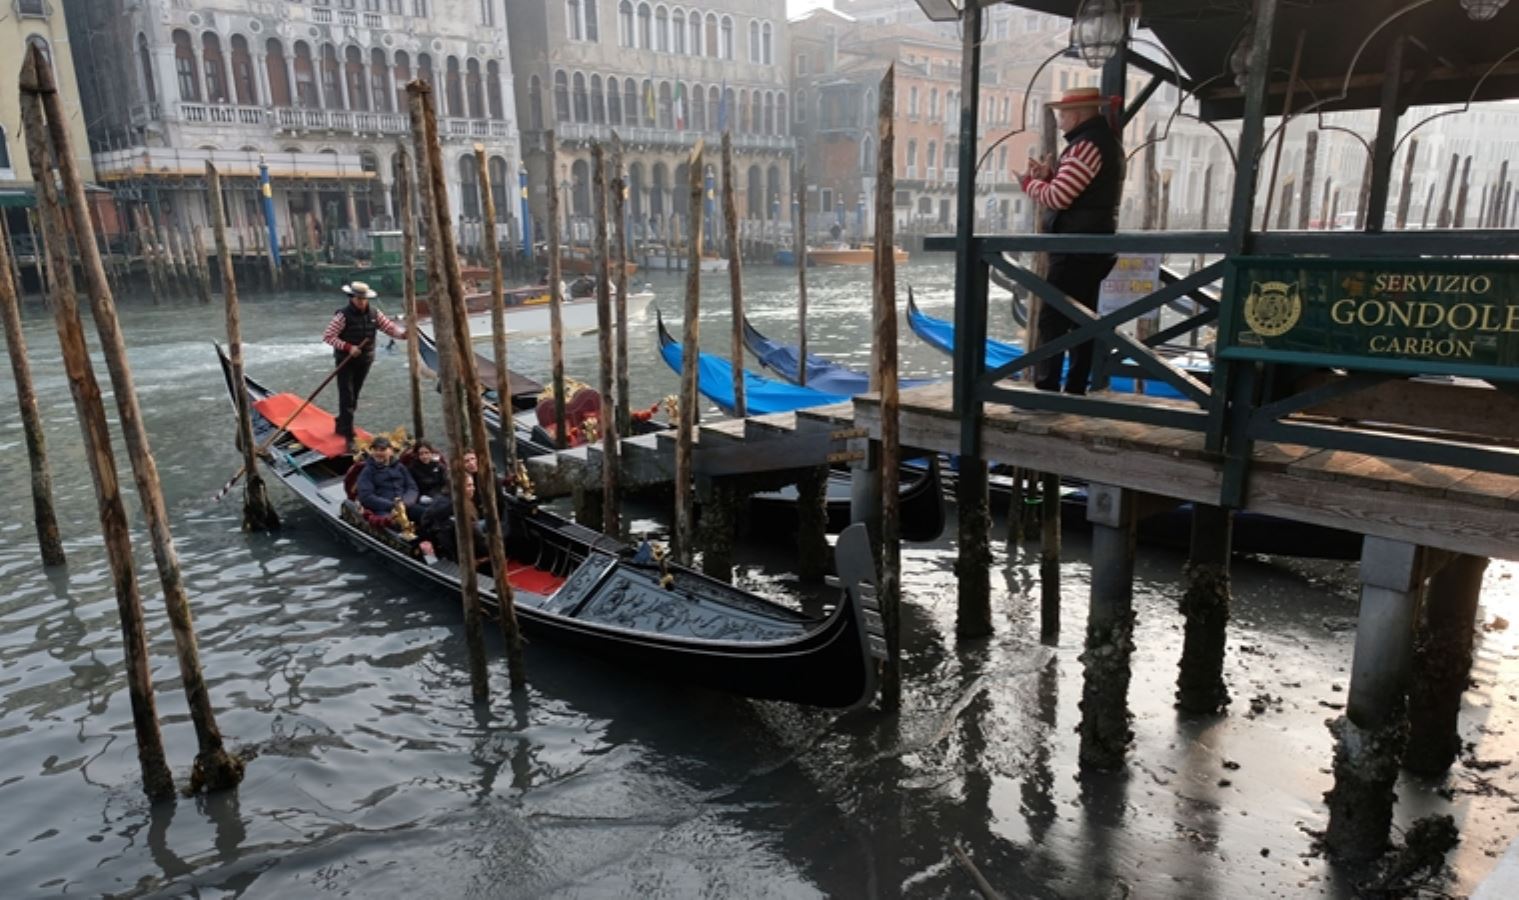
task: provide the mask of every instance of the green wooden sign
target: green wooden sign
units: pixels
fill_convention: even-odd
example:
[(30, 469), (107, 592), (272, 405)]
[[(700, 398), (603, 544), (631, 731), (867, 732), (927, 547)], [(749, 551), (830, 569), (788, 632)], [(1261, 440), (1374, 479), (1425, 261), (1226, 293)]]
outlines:
[(1297, 363), (1409, 374), (1450, 374), (1519, 382), (1519, 260), (1395, 259), (1300, 259), (1243, 257), (1234, 261), (1233, 287), (1220, 319), (1219, 356), (1223, 358)]

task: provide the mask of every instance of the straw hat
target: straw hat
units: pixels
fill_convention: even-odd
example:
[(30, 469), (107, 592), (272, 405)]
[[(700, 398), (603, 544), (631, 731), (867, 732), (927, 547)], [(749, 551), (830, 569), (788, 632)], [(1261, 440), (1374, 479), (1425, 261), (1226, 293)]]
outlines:
[(1078, 87), (1067, 90), (1059, 100), (1046, 104), (1048, 108), (1059, 110), (1084, 107), (1098, 107), (1102, 105), (1102, 97), (1098, 87)]
[(377, 293), (370, 289), (368, 285), (363, 282), (356, 281), (341, 288), (342, 292), (350, 296), (356, 296), (371, 299), (377, 297)]

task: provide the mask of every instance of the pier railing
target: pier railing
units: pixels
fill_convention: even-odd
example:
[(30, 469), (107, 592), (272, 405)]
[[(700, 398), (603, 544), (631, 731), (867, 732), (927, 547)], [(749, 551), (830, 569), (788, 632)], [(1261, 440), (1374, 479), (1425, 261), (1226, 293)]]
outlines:
[[(961, 453), (979, 456), (985, 404), (1106, 418), (1199, 433), (1224, 464), (1223, 505), (1241, 504), (1254, 442), (1265, 441), (1502, 474), (1519, 474), (1519, 315), (1519, 262), (1495, 258), (1514, 232), (1493, 229), (1383, 234), (1268, 233), (1251, 236), (1252, 255), (1229, 255), (1230, 235), (1224, 232), (1153, 232), (1110, 235), (1025, 235), (928, 238), (926, 251), (960, 251), (973, 262), (956, 300), (955, 407), (962, 420)], [(1038, 252), (1190, 255), (1215, 259), (1189, 275), (1162, 278), (1156, 290), (1108, 314), (1088, 310), (1014, 258)], [(984, 353), (990, 275), (994, 271), (1027, 290), (1078, 327), (996, 369), (987, 369)], [(1094, 372), (1128, 376), (1168, 387), (1165, 398), (1102, 391), (1086, 396), (1020, 389), (1008, 382), (1085, 341), (1094, 341)], [(1180, 368), (1160, 347), (1177, 343), (1209, 326), (1218, 327), (1211, 375)], [(1375, 291), (1410, 273), (1445, 274), (1452, 285), (1483, 288), (1471, 297)], [(1182, 317), (1139, 339), (1120, 328), (1167, 307)], [(1437, 340), (1427, 326), (1439, 307), (1458, 314), (1446, 324), (1467, 335)], [(1371, 297), (1373, 313), (1356, 320), (1348, 303)]]

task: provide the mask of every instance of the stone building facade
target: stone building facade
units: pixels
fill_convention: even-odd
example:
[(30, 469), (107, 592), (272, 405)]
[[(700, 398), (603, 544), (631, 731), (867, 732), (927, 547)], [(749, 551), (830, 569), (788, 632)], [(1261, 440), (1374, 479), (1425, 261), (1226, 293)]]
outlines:
[[(513, 66), (533, 214), (540, 222), (546, 214), (547, 190), (560, 190), (567, 229), (580, 241), (589, 235), (591, 212), (591, 145), (598, 141), (609, 144), (613, 130), (623, 139), (629, 191), (627, 203), (630, 233), (637, 240), (683, 234), (688, 207), (689, 156), (698, 138), (705, 139), (705, 163), (713, 177), (714, 197), (720, 188), (720, 135), (725, 126), (733, 135), (738, 213), (753, 228), (778, 227), (789, 220), (789, 196), (795, 143), (789, 128), (786, 68), (788, 45), (784, 0), (696, 0), (692, 5), (644, 0), (547, 0), (507, 4), (513, 40)], [(550, 129), (555, 133), (558, 172), (547, 172), (546, 141)], [(720, 203), (708, 206), (720, 215)]]
[[(8, 0), (0, 8), (0, 66), (7, 67), (0, 79), (0, 142), (0, 214), (4, 215), (7, 229), (13, 234), (23, 234), (29, 230), (25, 208), (34, 205), (34, 185), (21, 128), (20, 102), (15, 80), (28, 47), (33, 44), (41, 46), (53, 62), (56, 77), (66, 108), (79, 108), (78, 86), (69, 49), (69, 33), (64, 9), (54, 0)], [(94, 178), (83, 119), (77, 117), (69, 124), (77, 161), (84, 178)], [(29, 257), (31, 244), (22, 241), (17, 249)]]
[(255, 224), (260, 216), (253, 188), (260, 157), (270, 168), (281, 235), (298, 219), (351, 236), (370, 228), (395, 226), (394, 163), (398, 142), (409, 140), (405, 84), (420, 77), (435, 87), (454, 217), (478, 220), (481, 208), (473, 149), (476, 142), (486, 145), (500, 221), (514, 227), (520, 158), (506, 12), (501, 0), (67, 0), (76, 55), (99, 178), (128, 200), (146, 199), (170, 221), (189, 226), (205, 221), (203, 162), (212, 158), (233, 184), (232, 224)]
[[(888, 65), (896, 65), (895, 150), (895, 217), (898, 230), (934, 233), (954, 228), (959, 170), (961, 57), (959, 44), (915, 23), (857, 22), (845, 14), (819, 9), (791, 21), (794, 125), (805, 146), (809, 177), (809, 230), (814, 224), (840, 237), (865, 238), (871, 231), (877, 170), (879, 83)], [(1019, 127), (1025, 98), (1022, 85), (1006, 81), (990, 66), (983, 74), (978, 132), (977, 218), (980, 229), (1005, 230), (1022, 220), (1027, 202), (1011, 173), (1025, 161), (1033, 136)]]

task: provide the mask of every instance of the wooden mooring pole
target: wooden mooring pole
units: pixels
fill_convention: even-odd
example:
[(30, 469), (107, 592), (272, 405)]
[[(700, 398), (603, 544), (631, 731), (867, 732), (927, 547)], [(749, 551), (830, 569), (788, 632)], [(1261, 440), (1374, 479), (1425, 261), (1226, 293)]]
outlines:
[[(485, 145), (476, 142), (474, 149), (478, 175), (478, 184), (484, 218), (483, 230), (492, 276), (491, 287), (492, 303), (491, 307), (493, 355), (497, 378), (496, 389), (499, 424), (497, 441), (505, 468), (510, 477), (515, 477), (517, 462), (506, 335), (503, 264), (498, 241), (495, 204)], [(414, 339), (413, 331), (408, 329), (408, 343)]]
[(1413, 188), (1413, 178), (1419, 145), (1419, 139), (1413, 138), (1409, 143), (1399, 197), (1396, 209), (1395, 225), (1400, 231), (1406, 227), (1411, 207)]
[(150, 799), (167, 799), (174, 795), (173, 779), (165, 758), (149, 664), (141, 600), (136, 579), (127, 514), (120, 492), (102, 394), (94, 374), (78, 308), (65, 224), (51, 172), (51, 158), (33, 54), (28, 52), (21, 79), (21, 104), (25, 143), (33, 172), (45, 175), (35, 179), (38, 195), (37, 218), (45, 232), (52, 278), (48, 286), (65, 367), (68, 376), (99, 507), (99, 515), (122, 628), (128, 689), (144, 790)]
[(1193, 504), (1189, 558), (1185, 571), (1187, 586), (1180, 603), (1184, 619), (1184, 643), (1180, 662), (1176, 698), (1178, 707), (1184, 711), (1199, 714), (1217, 713), (1227, 706), (1230, 699), (1223, 673), (1231, 598), (1230, 563), (1232, 548), (1232, 512), (1216, 506)]
[[(449, 275), (444, 258), (451, 248), (451, 228), (447, 213), (446, 184), (440, 171), (434, 172), (435, 154), (441, 156), (429, 84), (419, 79), (407, 85), (409, 114), (419, 166), (419, 197), (429, 239), (428, 265), (430, 304), (438, 353), (445, 428), (449, 443), (450, 492), (455, 514), (455, 530), (472, 693), (475, 703), (485, 703), (489, 695), (474, 539), (474, 504), (464, 485), (469, 476), (464, 467), (464, 452), (471, 446), (465, 439), (460, 384), (460, 357), (469, 352), (469, 347), (458, 348)], [(495, 507), (494, 496), (486, 497), (483, 505)], [(485, 489), (494, 494), (494, 483), (485, 481)]]
[(1410, 740), (1401, 762), (1406, 769), (1425, 776), (1438, 777), (1448, 770), (1459, 755), (1462, 741), (1457, 727), (1462, 698), (1470, 683), (1476, 620), (1483, 579), (1490, 560), (1462, 554), (1449, 561), (1430, 581), (1424, 606), (1424, 615), (1415, 640), (1408, 710)]
[[(415, 278), (416, 238), (416, 206), (415, 171), (411, 154), (403, 141), (398, 141), (395, 163), (402, 236), (402, 277), (404, 313), (407, 323), (407, 349), (409, 393), (413, 427), (412, 432), (416, 440), (424, 439), (425, 431), (421, 385), (421, 368), (418, 323), (419, 318)], [(505, 417), (509, 415), (510, 403), (502, 396), (503, 428), (509, 430), (509, 423)], [(296, 230), (298, 237), (304, 228), (304, 222)]]
[[(243, 777), (244, 762), (226, 751), (202, 671), (190, 607), (156, 465), (138, 401), (113, 298), (89, 218), (83, 178), (77, 168), (69, 126), (70, 117), (58, 91), (51, 67), (38, 47), (30, 52), (31, 73), (23, 73), (23, 91), (34, 83), (45, 110), (52, 145), (75, 234), (92, 309), (142, 507), (145, 516), (176, 649), (179, 670), (199, 746), (191, 777), (192, 790), (217, 790), (235, 787)], [(46, 171), (45, 164), (35, 166), (34, 171)]]
[(681, 389), (678, 404), (678, 422), (675, 473), (675, 539), (676, 559), (683, 565), (691, 565), (694, 555), (693, 539), (694, 507), (692, 491), (692, 454), (698, 402), (697, 381), (700, 300), (700, 262), (702, 247), (703, 161), (704, 141), (699, 137), (688, 162), (689, 213), (692, 224), (688, 252), (682, 345)]
[[(1041, 642), (1052, 645), (1058, 642), (1061, 623), (1061, 594), (1062, 512), (1060, 475), (1053, 471), (1039, 475), (1041, 501), (1040, 600)], [(1058, 129), (1054, 111), (1046, 107), (1041, 135), (1041, 151), (1045, 160), (1054, 159)], [(1031, 349), (1038, 346), (1038, 319), (1042, 312), (1042, 301), (1036, 296), (1031, 298), (1028, 317), (1027, 344)], [(1036, 255), (1035, 272), (1042, 278), (1048, 278), (1050, 262), (1048, 252)], [(1044, 231), (1044, 216), (1036, 217), (1036, 231)], [(1205, 187), (1205, 197), (1212, 198)]]
[(1470, 185), (1470, 173), (1473, 157), (1468, 154), (1463, 161), (1452, 227), (1457, 228), (1465, 227)]
[[(240, 311), (236, 279), (227, 245), (226, 220), (219, 172), (209, 160), (206, 164), (215, 245), (221, 270), (221, 280), (224, 295), (228, 350), (234, 384), (242, 386), (244, 377), (240, 328)], [(267, 495), (266, 487), (258, 468), (247, 391), (236, 390), (239, 444), (243, 452), (244, 480), (244, 497), (242, 526), (245, 531), (264, 531), (279, 527), (279, 518)]]
[(623, 148), (618, 132), (612, 130), (611, 185), (611, 219), (616, 231), (616, 238), (613, 260), (615, 275), (615, 384), (615, 422), (618, 436), (632, 435), (632, 425), (628, 355), (628, 327), (627, 298), (628, 290), (627, 251), (629, 238), (625, 213), (625, 201), (628, 188), (623, 166)]
[(793, 241), (798, 280), (798, 296), (799, 384), (805, 387), (807, 383), (807, 311), (808, 307), (806, 270), (807, 266), (806, 217), (807, 204), (805, 160), (798, 163), (796, 188), (797, 210), (796, 234)]
[[(1302, 174), (1302, 184), (1297, 223), (1297, 229), (1308, 230), (1310, 226), (1314, 196), (1319, 133), (1316, 128), (1307, 132)], [(1204, 191), (1206, 197), (1208, 189), (1206, 185)], [(1195, 329), (1192, 334), (1197, 334)]]
[(617, 423), (613, 391), (616, 361), (613, 357), (613, 318), (608, 226), (606, 162), (603, 146), (598, 142), (592, 146), (595, 256), (597, 263), (597, 313), (599, 356), (599, 390), (601, 394), (599, 419), (602, 441), (602, 532), (614, 538), (620, 534), (620, 467)]
[(723, 183), (723, 211), (726, 237), (728, 245), (729, 277), (731, 300), (731, 347), (732, 387), (734, 399), (734, 414), (741, 418), (747, 415), (744, 389), (744, 356), (743, 325), (744, 310), (742, 290), (742, 257), (739, 251), (738, 222), (736, 203), (736, 177), (734, 169), (731, 131), (724, 131), (721, 143)]
[(898, 710), (901, 705), (901, 555), (900, 482), (901, 477), (900, 410), (895, 260), (894, 255), (894, 178), (895, 64), (887, 69), (880, 86), (878, 117), (878, 169), (876, 180), (874, 259), (874, 338), (881, 403), (881, 507), (882, 511), (879, 600), (888, 655), (881, 678), (881, 703), (884, 710)]
[(549, 181), (547, 194), (548, 270), (551, 330), (551, 384), (554, 412), (554, 438), (556, 447), (562, 449), (567, 446), (566, 404), (563, 350), (563, 322), (562, 311), (563, 299), (561, 261), (559, 193), (553, 181), (557, 166), (557, 139), (553, 128), (545, 132), (546, 163)]
[(210, 276), (204, 244), (199, 227), (191, 227), (191, 238), (196, 266), (197, 286), (202, 305), (209, 305), (211, 298), (211, 289)]
[(31, 486), (35, 523), (42, 561), (45, 566), (63, 566), (66, 560), (54, 506), (51, 470), (47, 455), (46, 442), (29, 365), (20, 311), (18, 291), (19, 280), (12, 277), (12, 262), (9, 240), (0, 234), (0, 307), (25, 438), (31, 474)]

